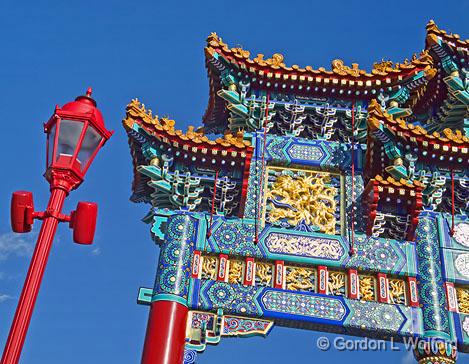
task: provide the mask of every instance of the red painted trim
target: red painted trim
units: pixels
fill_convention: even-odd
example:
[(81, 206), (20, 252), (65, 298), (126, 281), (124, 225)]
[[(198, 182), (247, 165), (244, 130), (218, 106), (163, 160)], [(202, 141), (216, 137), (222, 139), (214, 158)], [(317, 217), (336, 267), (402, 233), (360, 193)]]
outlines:
[(238, 216), (238, 217), (242, 218), (244, 215), (245, 203), (246, 201), (249, 181), (250, 171), (251, 160), (252, 160), (253, 149), (251, 148), (246, 155), (244, 166), (243, 176), (242, 189), (240, 205)]
[(192, 263), (191, 276), (193, 278), (200, 278), (201, 272), (201, 265), (202, 261), (201, 252), (196, 250), (195, 252), (194, 250)]
[(412, 307), (419, 307), (418, 290), (416, 277), (407, 277), (407, 295), (408, 305)]
[(328, 290), (328, 270), (326, 266), (318, 266), (317, 269), (317, 292), (320, 294), (327, 294)]
[(358, 299), (359, 297), (359, 284), (358, 273), (356, 269), (349, 269), (348, 272), (348, 279), (347, 283), (348, 293), (348, 298), (354, 299)]
[(453, 312), (458, 312), (458, 304), (456, 292), (454, 285), (454, 283), (450, 282), (446, 282), (445, 285), (447, 303), (447, 307), (448, 311)]
[(187, 315), (188, 315), (188, 308), (182, 304), (172, 301), (155, 301), (151, 305), (141, 364), (182, 364), (183, 362), (185, 339)]
[(250, 286), (254, 285), (255, 281), (255, 267), (254, 258), (248, 257), (247, 256), (245, 263), (244, 285)]
[(217, 280), (220, 281), (227, 282), (228, 276), (228, 255), (224, 254), (220, 254), (219, 257), (218, 271), (217, 276)]
[(389, 284), (388, 279), (386, 274), (382, 273), (378, 273), (377, 276), (377, 292), (378, 290), (377, 298), (378, 302), (385, 303), (389, 303)]
[[(234, 65), (243, 72), (254, 69), (258, 79), (270, 80), (267, 76), (268, 73), (286, 75), (292, 75), (285, 82), (288, 84), (309, 84), (308, 77), (312, 77), (316, 85), (322, 84), (331, 86), (332, 83), (325, 84), (324, 79), (329, 79), (336, 78), (340, 80), (344, 79), (349, 80), (350, 75), (341, 76), (337, 74), (333, 76), (327, 75), (324, 71), (321, 75), (318, 70), (307, 69), (302, 72), (292, 68), (287, 69), (282, 67), (275, 67), (265, 64), (264, 66), (254, 62), (249, 62), (245, 59), (234, 54), (220, 45), (213, 47), (209, 45), (212, 51), (206, 53), (206, 58), (212, 58), (214, 51), (228, 62)], [(424, 69), (424, 65), (414, 65), (414, 67), (408, 70), (402, 70), (397, 75), (389, 73), (383, 76), (378, 75), (373, 77), (372, 81), (380, 80), (384, 84), (388, 84), (385, 79), (391, 79), (391, 86), (399, 82), (399, 75), (403, 78), (411, 77)], [(355, 79), (355, 84), (354, 88), (365, 89), (369, 89), (373, 86), (367, 86), (365, 82), (368, 80), (364, 77)], [(262, 89), (271, 90), (276, 91), (273, 84), (269, 87), (263, 85)], [(357, 81), (364, 81), (362, 86), (357, 86)], [(304, 81), (299, 81), (301, 76), (307, 77)], [(259, 76), (259, 71), (264, 71), (264, 76)], [(307, 92), (308, 95), (314, 92)], [(370, 98), (373, 96), (370, 94)]]
[(275, 288), (285, 289), (285, 272), (284, 261), (277, 261), (276, 260), (275, 265), (274, 287)]
[(369, 182), (367, 186), (363, 195), (364, 197), (364, 201), (365, 206), (368, 211), (368, 220), (367, 224), (366, 233), (368, 236), (372, 236), (372, 230), (377, 213), (377, 209), (378, 203), (380, 198), (378, 188), (378, 182), (375, 180)]

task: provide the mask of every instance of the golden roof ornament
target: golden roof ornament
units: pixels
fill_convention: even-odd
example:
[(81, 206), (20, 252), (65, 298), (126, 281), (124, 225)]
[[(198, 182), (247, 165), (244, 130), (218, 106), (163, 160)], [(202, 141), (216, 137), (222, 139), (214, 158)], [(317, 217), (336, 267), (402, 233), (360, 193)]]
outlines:
[(259, 53), (255, 59), (254, 57), (254, 62), (255, 62), (262, 66), (269, 65), (275, 67), (285, 67), (285, 64), (283, 63), (284, 57), (282, 54), (278, 53), (273, 54), (272, 58), (264, 59), (264, 54)]
[(337, 59), (332, 61), (332, 70), (333, 72), (343, 76), (348, 75), (350, 75), (354, 77), (359, 77), (361, 71), (358, 66), (358, 63), (352, 63), (352, 67), (347, 66), (345, 65), (343, 60)]
[(231, 48), (231, 51), (235, 54), (233, 55), (238, 56), (244, 58), (249, 58), (250, 54), (250, 52), (240, 47), (234, 47), (236, 48)]
[(385, 61), (383, 58), (382, 61), (378, 63), (378, 62), (373, 64), (373, 68), (372, 73), (381, 75), (385, 75), (391, 70), (393, 70), (393, 62), (388, 60), (389, 61)]

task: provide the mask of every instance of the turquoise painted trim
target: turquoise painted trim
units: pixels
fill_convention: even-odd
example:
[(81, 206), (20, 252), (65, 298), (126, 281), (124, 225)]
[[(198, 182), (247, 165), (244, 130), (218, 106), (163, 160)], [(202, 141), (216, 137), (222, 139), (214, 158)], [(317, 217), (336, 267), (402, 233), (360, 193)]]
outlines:
[[(355, 244), (358, 253), (350, 258), (348, 254), (348, 241), (340, 235), (332, 235), (274, 227), (270, 225), (261, 231), (258, 245), (254, 244), (254, 221), (250, 219), (224, 219), (220, 217), (215, 217), (213, 225), (212, 236), (199, 246), (203, 246), (203, 251), (211, 253), (220, 253), (233, 254), (239, 256), (252, 256), (258, 258), (266, 258), (272, 260), (282, 260), (289, 262), (316, 265), (325, 265), (330, 267), (353, 268), (396, 275), (417, 276), (417, 269), (415, 243), (385, 239), (368, 238), (363, 234), (357, 234)], [(305, 250), (305, 244), (311, 244), (311, 248), (320, 240), (330, 241), (340, 252), (338, 257), (329, 258), (329, 256), (310, 256), (294, 250)], [(292, 248), (277, 243), (274, 250), (273, 235), (277, 235), (286, 241), (292, 242)], [(294, 247), (293, 239), (300, 239), (305, 240), (297, 243), (304, 248)]]
[(197, 218), (199, 222), (198, 227), (197, 236), (197, 240), (195, 243), (195, 249), (198, 250), (203, 250), (205, 246), (207, 238), (208, 224), (210, 223), (210, 219), (205, 215), (207, 214), (201, 214), (201, 216)]
[(193, 301), (192, 303), (192, 298), (194, 290), (194, 283), (193, 285), (194, 279), (192, 278), (189, 279), (188, 288), (188, 292), (187, 305), (188, 307), (192, 307)]
[(151, 304), (152, 300), (153, 293), (153, 289), (151, 288), (140, 287), (138, 293), (137, 302), (138, 304), (147, 305)]
[(425, 331), (424, 335), (422, 336), (425, 338), (438, 338), (446, 340), (451, 341), (451, 335), (439, 331), (435, 331), (431, 330), (429, 331)]
[(456, 329), (454, 321), (454, 314), (453, 316), (450, 312), (449, 314), (449, 318), (450, 334), (451, 339), (450, 340), (455, 343), (458, 341), (457, 336)]
[(187, 307), (188, 307), (187, 300), (184, 299), (178, 296), (171, 294), (157, 294), (152, 297), (152, 302), (161, 301), (171, 301), (179, 303)]
[(459, 321), (459, 325), (461, 333), (461, 337), (463, 344), (466, 348), (467, 352), (469, 352), (469, 331), (466, 332), (463, 327), (464, 321), (469, 321), (469, 315), (467, 314), (463, 314), (459, 313), (461, 314), (457, 314)]
[(469, 277), (464, 275), (459, 272), (455, 266), (455, 262), (458, 258), (463, 260), (463, 256), (465, 257), (469, 254), (467, 250), (450, 249), (442, 248), (441, 253), (443, 260), (443, 264), (445, 275), (446, 280), (451, 282), (455, 282), (459, 284), (469, 284)]

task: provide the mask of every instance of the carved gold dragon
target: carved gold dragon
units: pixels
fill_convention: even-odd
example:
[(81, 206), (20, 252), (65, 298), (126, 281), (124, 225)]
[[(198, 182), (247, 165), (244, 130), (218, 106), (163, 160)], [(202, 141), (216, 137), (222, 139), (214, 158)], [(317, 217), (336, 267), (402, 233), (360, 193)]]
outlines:
[(359, 275), (359, 285), (360, 299), (362, 300), (369, 301), (373, 301), (374, 299), (374, 278), (371, 276), (363, 275)]
[(243, 262), (238, 260), (230, 260), (229, 273), (228, 278), (228, 282), (231, 284), (241, 284), (242, 282)]
[(346, 280), (345, 275), (343, 272), (339, 272), (329, 271), (328, 289), (329, 293), (329, 294), (336, 295), (344, 295), (345, 293), (345, 288)]
[(303, 219), (307, 225), (313, 225), (319, 228), (323, 232), (329, 234), (336, 234), (336, 218), (334, 214), (336, 210), (336, 201), (337, 189), (328, 185), (331, 179), (329, 175), (317, 173), (313, 175), (306, 175), (293, 177), (289, 175), (282, 175), (277, 178), (268, 192), (267, 190), (267, 197), (278, 202), (292, 206), (292, 208), (278, 207), (271, 203), (268, 216), (268, 220), (273, 223), (285, 218), (291, 226), (297, 226)]
[(469, 314), (469, 289), (465, 288), (461, 288), (460, 287), (456, 288), (457, 297), (459, 308), (459, 312), (462, 313)]
[(219, 260), (215, 257), (209, 256), (205, 256), (204, 258), (203, 256), (202, 269), (202, 278), (205, 279), (210, 279), (214, 280), (216, 277), (217, 261)]
[(313, 280), (315, 271), (312, 269), (297, 267), (287, 267), (286, 282), (286, 287), (288, 290), (301, 291), (314, 291), (314, 282)]

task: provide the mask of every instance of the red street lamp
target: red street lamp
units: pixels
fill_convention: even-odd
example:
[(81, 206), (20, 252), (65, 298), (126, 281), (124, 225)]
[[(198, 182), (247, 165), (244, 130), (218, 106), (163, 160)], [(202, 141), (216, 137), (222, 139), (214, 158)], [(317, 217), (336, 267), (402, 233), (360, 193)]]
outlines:
[(73, 230), (73, 238), (76, 243), (83, 244), (91, 244), (94, 236), (97, 212), (97, 204), (88, 202), (79, 202), (76, 210), (69, 215), (65, 215), (61, 213), (65, 197), (82, 183), (85, 174), (99, 150), (114, 132), (106, 130), (101, 112), (96, 108), (96, 103), (91, 97), (92, 88), (88, 88), (86, 95), (77, 97), (74, 101), (66, 104), (61, 108), (57, 105), (53, 115), (43, 127), (47, 136), (47, 164), (45, 177), (50, 184), (51, 195), (48, 204), (47, 209), (43, 212), (34, 211), (32, 192), (20, 191), (14, 192), (11, 201), (11, 221), (13, 231), (19, 233), (30, 232), (34, 219), (39, 219), (43, 221), (30, 265), (2, 357), (1, 364), (17, 364), (19, 360), (41, 282), (58, 223), (66, 221)]

